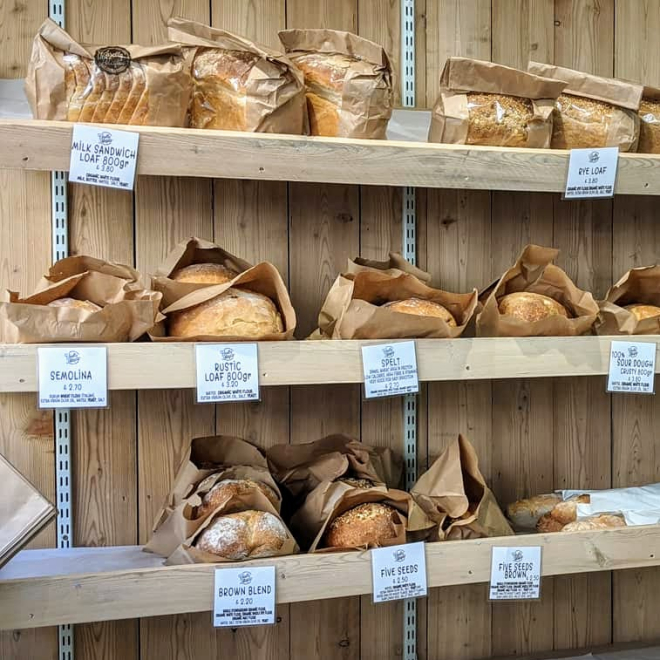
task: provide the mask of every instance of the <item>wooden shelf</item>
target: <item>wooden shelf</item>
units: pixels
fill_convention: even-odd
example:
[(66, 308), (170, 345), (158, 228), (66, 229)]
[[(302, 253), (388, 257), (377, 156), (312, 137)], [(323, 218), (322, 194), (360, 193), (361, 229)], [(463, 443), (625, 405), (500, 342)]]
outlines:
[[(0, 629), (18, 629), (63, 624), (208, 611), (212, 609), (213, 576), (216, 565), (163, 566), (161, 557), (142, 552), (140, 547), (82, 548), (67, 550), (28, 550), (20, 553), (0, 570)], [(660, 565), (660, 525), (564, 534), (532, 535), (428, 544), (426, 552), (429, 587), (437, 587), (485, 582), (489, 580), (492, 546), (542, 546), (543, 576), (549, 576), (646, 567)], [(370, 556), (368, 552), (348, 552), (335, 554), (301, 555), (255, 561), (252, 565), (275, 565), (277, 574), (277, 602), (285, 603), (371, 594)]]
[[(447, 381), (524, 378), (594, 376), (608, 374), (610, 343), (615, 337), (588, 337), (513, 338), (491, 338), (444, 340), (415, 340), (420, 381)], [(340, 341), (259, 342), (260, 384), (266, 386), (363, 383), (361, 347), (369, 343), (387, 343), (387, 340), (367, 341)], [(108, 376), (110, 390), (178, 389), (195, 387), (194, 343), (133, 343), (129, 344), (108, 344)], [(37, 345), (0, 344), (0, 392), (37, 392)], [(660, 336), (638, 336), (634, 341), (659, 343)], [(660, 373), (660, 359), (656, 364), (656, 372)]]
[[(568, 151), (445, 145), (410, 142), (364, 140), (242, 133), (207, 130), (142, 127), (125, 127), (140, 134), (138, 174), (147, 175), (317, 182), (443, 188), (564, 192), (569, 155)], [(0, 120), (0, 168), (31, 170), (68, 170), (73, 123), (32, 120)], [(660, 156), (641, 154), (621, 154), (616, 193), (660, 195)]]

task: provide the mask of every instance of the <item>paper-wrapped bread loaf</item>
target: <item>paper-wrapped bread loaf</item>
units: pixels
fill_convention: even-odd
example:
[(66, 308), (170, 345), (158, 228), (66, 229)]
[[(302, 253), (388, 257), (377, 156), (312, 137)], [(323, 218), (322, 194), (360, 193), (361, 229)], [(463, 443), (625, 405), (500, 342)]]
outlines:
[(288, 55), (304, 76), (311, 135), (364, 138), (385, 138), (386, 130), (392, 111), (392, 94), (391, 67), (385, 51), (377, 44), (347, 32), (320, 29), (316, 30), (288, 30), (280, 32), (280, 38)]
[(192, 337), (200, 335), (231, 336), (258, 339), (263, 336), (283, 332), (284, 327), (281, 315), (272, 300), (266, 296), (255, 292), (232, 287), (220, 295), (188, 309), (172, 313), (169, 319), (169, 335), (177, 337)]
[(200, 263), (190, 265), (177, 270), (171, 275), (171, 279), (178, 282), (200, 284), (220, 284), (231, 281), (238, 274), (221, 264), (215, 263)]
[(393, 311), (401, 313), (427, 317), (433, 317), (442, 319), (451, 327), (457, 327), (456, 321), (453, 315), (445, 307), (438, 303), (432, 301), (415, 298), (410, 298), (403, 300), (386, 303), (383, 307), (387, 307)]
[(173, 44), (147, 47), (135, 45), (115, 46), (92, 46), (79, 44), (51, 19), (44, 22), (35, 38), (25, 86), (26, 94), (35, 118), (99, 123), (180, 127), (185, 125), (192, 84), (181, 48)]
[(572, 317), (563, 305), (554, 299), (544, 295), (531, 292), (516, 292), (504, 296), (498, 300), (498, 309), (501, 314), (512, 316), (522, 321), (529, 322), (535, 322), (554, 315), (559, 315), (568, 318)]
[(329, 524), (324, 537), (324, 546), (338, 548), (377, 547), (384, 545), (389, 540), (397, 537), (397, 532), (394, 517), (398, 515), (398, 511), (389, 505), (376, 502), (367, 502), (350, 509), (337, 517)]
[(279, 496), (269, 485), (252, 479), (247, 478), (243, 479), (224, 479), (216, 483), (202, 498), (202, 503), (197, 509), (195, 518), (200, 518), (205, 516), (212, 512), (225, 502), (236, 496), (241, 496), (251, 492), (257, 490), (264, 494), (274, 507), (278, 508), (280, 504)]

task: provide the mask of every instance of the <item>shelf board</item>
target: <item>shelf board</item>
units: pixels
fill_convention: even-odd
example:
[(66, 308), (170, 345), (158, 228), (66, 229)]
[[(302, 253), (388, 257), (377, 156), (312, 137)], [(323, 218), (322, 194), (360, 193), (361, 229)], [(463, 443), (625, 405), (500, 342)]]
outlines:
[[(208, 611), (212, 609), (214, 565), (163, 566), (161, 557), (142, 552), (140, 547), (82, 548), (66, 550), (28, 550), (20, 553), (0, 570), (0, 629), (19, 629), (64, 624)], [(565, 534), (561, 533), (427, 544), (426, 550), (429, 587), (437, 587), (485, 582), (490, 578), (491, 547), (496, 546), (542, 546), (543, 575), (548, 576), (647, 567), (660, 565), (660, 525)], [(370, 552), (344, 552), (335, 554), (301, 555), (254, 561), (251, 565), (275, 565), (277, 578), (277, 603), (286, 603), (352, 596), (371, 593)]]
[[(150, 127), (123, 127), (140, 134), (138, 173), (144, 175), (201, 177), (445, 188), (564, 192), (569, 156), (569, 151), (446, 145), (412, 142), (347, 139)], [(0, 168), (31, 170), (68, 170), (73, 123), (67, 122), (28, 120), (0, 120)], [(621, 154), (616, 189), (616, 193), (654, 195), (660, 194), (660, 156), (641, 154)]]
[[(513, 338), (491, 338), (444, 340), (415, 340), (420, 381), (446, 381), (552, 377), (596, 376), (608, 374), (610, 344), (613, 337), (587, 337)], [(259, 342), (260, 382), (261, 386), (278, 386), (363, 383), (361, 347), (369, 343), (388, 343), (387, 340), (367, 341), (339, 341)], [(123, 344), (108, 344), (108, 377), (110, 390), (182, 389), (195, 387), (194, 343), (127, 343)], [(0, 392), (37, 392), (37, 345), (0, 344)], [(639, 336), (634, 341), (659, 343), (660, 336)], [(656, 364), (656, 372), (660, 372), (660, 359)]]

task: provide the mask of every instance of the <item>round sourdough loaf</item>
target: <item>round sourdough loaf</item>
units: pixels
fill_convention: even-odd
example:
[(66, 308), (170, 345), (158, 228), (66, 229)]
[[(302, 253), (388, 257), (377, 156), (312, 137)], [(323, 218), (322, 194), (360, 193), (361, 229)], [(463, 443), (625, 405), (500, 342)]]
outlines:
[(211, 336), (232, 336), (244, 338), (257, 339), (270, 334), (280, 333), (284, 330), (282, 318), (272, 300), (261, 294), (231, 287), (218, 296), (193, 307), (169, 315), (169, 335), (178, 337)]
[(428, 317), (439, 318), (443, 320), (451, 327), (457, 327), (456, 321), (452, 314), (443, 306), (436, 302), (415, 298), (410, 298), (405, 300), (390, 302), (382, 306), (400, 313)]
[(575, 521), (564, 526), (561, 532), (568, 532), (587, 531), (601, 529), (624, 527), (627, 526), (623, 517), (619, 515), (605, 514), (595, 516)]
[(552, 493), (539, 495), (525, 499), (519, 500), (511, 504), (507, 508), (507, 516), (516, 528), (520, 529), (531, 530), (535, 529), (539, 520), (543, 516), (550, 513), (555, 506), (562, 501), (561, 497), (557, 494)]
[(253, 510), (245, 511), (219, 516), (200, 534), (195, 544), (198, 549), (232, 561), (237, 561), (251, 558), (276, 556), (288, 537), (286, 528), (280, 519), (271, 513)]
[(342, 548), (373, 547), (381, 546), (385, 542), (396, 537), (396, 532), (394, 516), (397, 512), (394, 508), (388, 505), (376, 502), (370, 502), (361, 504), (341, 514), (332, 521), (325, 532), (324, 544), (328, 547)]
[(101, 310), (101, 307), (89, 301), (70, 298), (61, 298), (48, 303), (48, 306), (55, 307), (61, 307), (74, 308), (92, 312), (96, 312)]
[(183, 283), (206, 284), (220, 284), (230, 282), (238, 274), (221, 264), (213, 263), (201, 263), (191, 265), (177, 270), (172, 274), (171, 279)]
[(277, 495), (271, 487), (264, 483), (249, 479), (225, 479), (217, 483), (203, 496), (201, 505), (197, 509), (195, 517), (198, 519), (209, 514), (219, 506), (233, 497), (245, 495), (252, 491), (257, 490), (261, 491), (273, 505), (277, 509), (279, 506), (279, 500)]
[(562, 316), (567, 318), (571, 317), (565, 307), (555, 300), (545, 295), (529, 292), (518, 292), (506, 295), (499, 299), (498, 304), (500, 314), (511, 316), (523, 322), (535, 322), (553, 316)]
[(638, 321), (659, 316), (660, 316), (660, 307), (644, 304), (632, 304), (624, 307), (635, 316)]

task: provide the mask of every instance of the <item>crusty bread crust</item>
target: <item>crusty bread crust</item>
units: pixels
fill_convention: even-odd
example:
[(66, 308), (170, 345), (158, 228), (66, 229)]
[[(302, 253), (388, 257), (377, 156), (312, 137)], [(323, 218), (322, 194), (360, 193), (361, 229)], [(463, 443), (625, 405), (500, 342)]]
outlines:
[(455, 318), (445, 307), (438, 303), (432, 301), (415, 298), (410, 298), (405, 300), (390, 302), (382, 306), (396, 312), (420, 316), (439, 318), (445, 321), (451, 327), (456, 327), (457, 325)]
[(327, 547), (346, 548), (378, 547), (387, 541), (396, 537), (396, 530), (394, 520), (397, 510), (388, 505), (376, 502), (367, 502), (359, 505), (341, 514), (330, 523), (325, 533), (324, 543)]
[(511, 316), (521, 321), (528, 322), (535, 322), (556, 315), (563, 316), (567, 318), (571, 318), (567, 310), (562, 304), (547, 296), (540, 294), (529, 292), (517, 292), (506, 295), (499, 299), (498, 306), (500, 314)]

